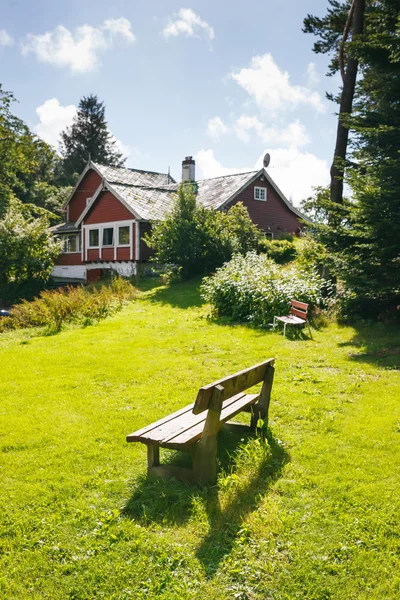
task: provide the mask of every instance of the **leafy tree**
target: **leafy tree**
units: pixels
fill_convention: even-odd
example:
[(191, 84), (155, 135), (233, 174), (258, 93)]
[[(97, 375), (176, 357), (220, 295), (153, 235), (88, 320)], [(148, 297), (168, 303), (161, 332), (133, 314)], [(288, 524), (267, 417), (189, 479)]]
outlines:
[(83, 170), (88, 161), (89, 157), (94, 161), (111, 166), (122, 166), (125, 160), (116, 147), (116, 141), (109, 131), (105, 117), (105, 108), (104, 103), (99, 101), (96, 95), (90, 95), (80, 100), (77, 113), (71, 126), (61, 133), (61, 154), (63, 161), (64, 182), (70, 185)]
[(245, 208), (240, 204), (236, 205), (226, 213), (205, 208), (197, 205), (194, 185), (182, 183), (179, 187), (177, 197), (172, 210), (165, 220), (153, 224), (152, 233), (145, 238), (148, 245), (155, 250), (154, 260), (163, 264), (173, 264), (181, 267), (182, 276), (186, 278), (200, 274), (208, 273), (231, 257), (233, 253), (240, 253), (245, 254), (248, 250), (256, 248), (262, 232), (253, 224)]
[(32, 133), (23, 121), (16, 117), (12, 112), (11, 108), (15, 100), (12, 93), (3, 91), (0, 84), (0, 216), (5, 213), (11, 199), (16, 198), (25, 203), (39, 206), (53, 212), (60, 209), (66, 190), (60, 187), (59, 180), (60, 159), (52, 147)]
[[(9, 203), (7, 209), (0, 222), (0, 301), (5, 302), (14, 302), (21, 298), (31, 297), (37, 294), (43, 286), (50, 274), (54, 261), (60, 250), (60, 244), (54, 240), (49, 231), (49, 220), (47, 211), (12, 199)], [(36, 213), (35, 217), (32, 211)]]

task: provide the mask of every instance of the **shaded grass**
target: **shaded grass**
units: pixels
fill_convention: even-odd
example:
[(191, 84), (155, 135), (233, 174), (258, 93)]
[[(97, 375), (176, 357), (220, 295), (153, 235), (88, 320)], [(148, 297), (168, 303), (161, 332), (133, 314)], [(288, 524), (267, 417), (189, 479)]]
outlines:
[[(315, 339), (286, 340), (280, 334), (253, 330), (240, 325), (223, 327), (206, 319), (207, 309), (196, 301), (196, 284), (187, 283), (169, 288), (149, 286), (145, 297), (98, 325), (84, 329), (68, 329), (53, 337), (31, 337), (23, 331), (1, 336), (0, 423), (0, 464), (2, 483), (0, 494), (0, 597), (49, 599), (134, 598), (290, 599), (355, 598), (395, 599), (400, 595), (398, 563), (400, 554), (399, 503), (400, 425), (399, 394), (398, 330), (379, 326), (339, 327), (333, 324), (313, 334)], [(126, 434), (189, 403), (199, 386), (271, 356), (278, 360), (270, 411), (271, 438), (266, 446), (245, 436), (225, 437), (220, 445), (220, 471), (217, 487), (203, 489), (172, 482), (145, 480), (145, 446), (125, 443)]]

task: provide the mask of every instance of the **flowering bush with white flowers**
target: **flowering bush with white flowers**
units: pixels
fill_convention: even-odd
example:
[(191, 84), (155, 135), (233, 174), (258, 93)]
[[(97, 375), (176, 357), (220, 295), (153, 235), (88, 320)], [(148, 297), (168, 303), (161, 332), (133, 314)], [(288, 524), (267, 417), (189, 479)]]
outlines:
[(265, 255), (258, 255), (254, 252), (249, 252), (246, 256), (236, 255), (210, 276), (203, 279), (201, 290), (203, 298), (212, 305), (214, 316), (227, 316), (239, 321), (249, 321), (258, 325), (266, 325), (272, 322), (274, 315), (288, 314), (290, 306), (290, 301), (295, 299), (310, 304), (310, 308), (320, 303), (323, 281), (315, 271), (304, 271), (295, 266), (288, 269), (283, 270), (272, 260)]

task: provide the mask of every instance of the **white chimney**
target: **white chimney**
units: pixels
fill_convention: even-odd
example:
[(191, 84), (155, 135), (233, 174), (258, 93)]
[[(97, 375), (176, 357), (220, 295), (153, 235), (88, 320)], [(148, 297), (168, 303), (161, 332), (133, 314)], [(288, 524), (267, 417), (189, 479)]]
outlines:
[(192, 156), (187, 156), (182, 162), (182, 181), (186, 182), (189, 181), (195, 181), (195, 161)]

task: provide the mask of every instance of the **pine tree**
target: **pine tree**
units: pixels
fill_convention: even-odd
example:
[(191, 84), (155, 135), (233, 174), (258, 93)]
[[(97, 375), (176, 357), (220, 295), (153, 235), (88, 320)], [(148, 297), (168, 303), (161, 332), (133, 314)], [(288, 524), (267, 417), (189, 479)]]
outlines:
[(71, 126), (61, 133), (61, 153), (63, 160), (63, 169), (66, 183), (70, 185), (83, 170), (88, 161), (89, 157), (94, 161), (109, 166), (122, 166), (126, 160), (116, 146), (117, 142), (109, 131), (105, 117), (105, 108), (104, 103), (99, 101), (96, 95), (90, 95), (80, 100), (77, 113)]
[[(330, 8), (326, 17), (322, 19), (308, 15), (304, 22), (304, 32), (317, 34), (322, 40), (314, 45), (315, 53), (333, 53), (330, 69), (331, 75), (339, 69), (342, 79), (342, 92), (337, 100), (340, 105), (335, 148), (333, 161), (330, 172), (331, 176), (330, 194), (332, 202), (343, 203), (343, 182), (345, 170), (345, 165), (349, 136), (349, 126), (348, 119), (352, 111), (359, 61), (357, 55), (353, 50), (363, 32), (365, 7), (365, 0), (352, 0), (351, 5), (349, 2), (341, 3), (336, 0), (329, 0)], [(351, 34), (350, 44), (347, 40)]]
[[(310, 205), (323, 219), (317, 227), (317, 236), (326, 246), (335, 264), (336, 273), (346, 286), (346, 311), (365, 316), (390, 314), (399, 316), (400, 294), (400, 245), (399, 240), (400, 220), (400, 89), (400, 0), (367, 0), (365, 15), (365, 29), (362, 37), (352, 49), (360, 64), (362, 75), (357, 84), (352, 115), (347, 117), (347, 125), (354, 132), (351, 141), (351, 160), (348, 164), (347, 179), (351, 189), (350, 198), (337, 205), (323, 194), (317, 194)], [(333, 34), (330, 28), (331, 24), (326, 23), (325, 41)]]

